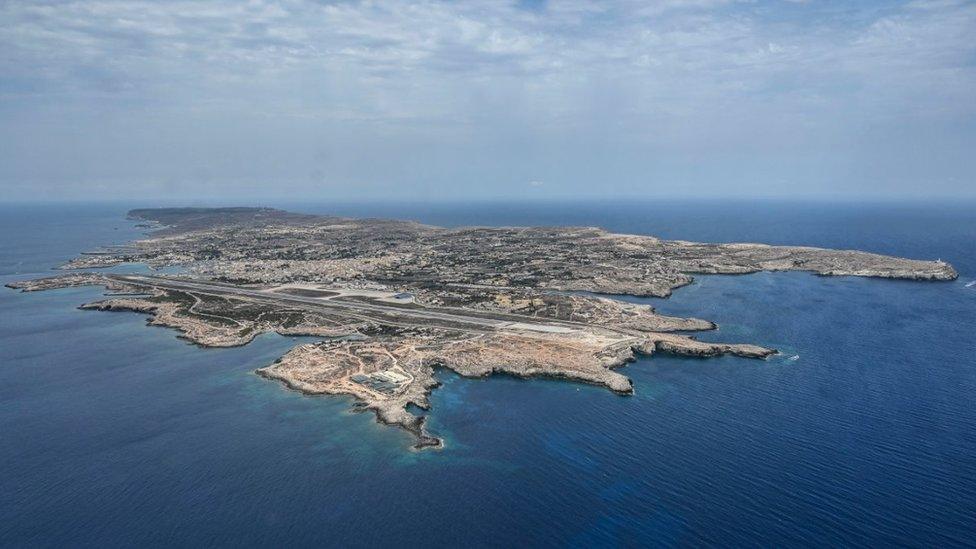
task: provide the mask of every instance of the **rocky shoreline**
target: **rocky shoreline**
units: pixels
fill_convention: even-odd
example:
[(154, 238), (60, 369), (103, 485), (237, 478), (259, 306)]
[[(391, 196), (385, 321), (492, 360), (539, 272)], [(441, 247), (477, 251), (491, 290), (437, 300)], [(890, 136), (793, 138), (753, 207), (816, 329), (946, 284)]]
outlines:
[(172, 277), (79, 272), (7, 285), (27, 292), (88, 285), (103, 286), (110, 292), (104, 299), (81, 305), (81, 309), (137, 312), (149, 315), (147, 324), (177, 329), (183, 339), (208, 348), (245, 345), (264, 332), (322, 337), (322, 342), (298, 345), (256, 374), (308, 395), (349, 395), (357, 411), (372, 411), (379, 422), (404, 429), (415, 437), (414, 449), (443, 447), (443, 440), (427, 432), (425, 415), (415, 415), (410, 409), (430, 410), (429, 395), (438, 385), (435, 370), (443, 367), (468, 378), (505, 374), (527, 379), (543, 377), (598, 385), (620, 395), (634, 394), (633, 383), (617, 370), (639, 357), (661, 353), (703, 358), (728, 354), (763, 360), (777, 351), (755, 344), (701, 342), (687, 333), (717, 328), (708, 320), (660, 315), (653, 308), (592, 294), (663, 296), (693, 281), (694, 273), (725, 274), (796, 270), (827, 276), (848, 275), (925, 281), (954, 280), (957, 272), (945, 262), (903, 259), (856, 251), (752, 244), (703, 244), (610, 233), (596, 228), (473, 228), (443, 229), (410, 222), (307, 216), (268, 208), (135, 210), (129, 216), (161, 229), (149, 238), (72, 260), (66, 268), (94, 268), (129, 262), (185, 267), (193, 277)]

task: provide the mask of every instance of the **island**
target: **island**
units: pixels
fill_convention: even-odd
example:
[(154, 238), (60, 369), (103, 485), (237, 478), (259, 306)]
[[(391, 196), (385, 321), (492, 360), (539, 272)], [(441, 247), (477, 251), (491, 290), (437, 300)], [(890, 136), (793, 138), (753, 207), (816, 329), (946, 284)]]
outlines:
[[(947, 262), (897, 258), (858, 251), (742, 243), (698, 243), (608, 232), (597, 227), (478, 227), (444, 228), (408, 221), (308, 215), (267, 208), (162, 208), (132, 210), (128, 216), (152, 231), (145, 239), (84, 253), (61, 267), (67, 274), (7, 284), (27, 292), (92, 284), (107, 288), (106, 299), (80, 305), (85, 309), (140, 312), (150, 315), (149, 324), (176, 328), (184, 339), (206, 347), (242, 346), (264, 332), (318, 337), (320, 341), (298, 345), (257, 374), (309, 395), (350, 395), (357, 410), (372, 410), (380, 422), (400, 427), (415, 435), (414, 449), (440, 447), (444, 441), (428, 432), (421, 410), (430, 410), (429, 395), (439, 384), (434, 374), (438, 367), (476, 378), (501, 373), (522, 377), (548, 377), (595, 384), (622, 395), (633, 394), (633, 383), (617, 369), (641, 355), (664, 353), (701, 357), (730, 354), (764, 360), (777, 351), (750, 343), (713, 343), (696, 340), (691, 333), (717, 328), (710, 320), (659, 315), (653, 307), (611, 299), (613, 295), (668, 297), (674, 289), (692, 283), (694, 274), (743, 274), (761, 271), (806, 271), (825, 276), (841, 275), (935, 281), (956, 279), (957, 273)], [(153, 274), (117, 274), (100, 268), (138, 262), (154, 268)], [(181, 266), (180, 275), (158, 275), (158, 268)]]

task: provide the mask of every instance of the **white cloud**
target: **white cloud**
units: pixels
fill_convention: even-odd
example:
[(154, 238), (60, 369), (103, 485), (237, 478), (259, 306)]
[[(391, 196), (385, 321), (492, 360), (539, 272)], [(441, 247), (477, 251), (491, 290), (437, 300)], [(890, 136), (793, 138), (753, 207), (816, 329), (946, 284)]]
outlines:
[[(581, 95), (610, 77), (636, 104), (664, 100), (700, 107), (705, 100), (721, 101), (737, 89), (746, 94), (761, 88), (778, 95), (789, 96), (783, 76), (792, 76), (798, 87), (815, 79), (844, 86), (860, 76), (905, 82), (933, 71), (965, 71), (970, 77), (976, 16), (972, 3), (915, 2), (906, 9), (863, 25), (810, 24), (801, 20), (785, 24), (768, 24), (746, 7), (729, 8), (729, 2), (706, 0), (694, 2), (551, 2), (544, 10), (528, 11), (506, 2), (272, 2), (154, 2), (68, 1), (48, 4), (5, 2), (0, 15), (5, 22), (0, 36), (2, 71), (19, 93), (103, 93), (136, 89), (150, 96), (170, 94), (241, 97), (234, 84), (248, 88), (305, 82), (357, 100), (354, 107), (375, 113), (391, 108), (420, 116), (453, 113), (431, 106), (410, 105), (412, 94), (426, 94), (444, 86), (476, 100), (482, 83), (505, 89), (554, 112), (580, 109)], [(870, 87), (873, 81), (866, 79), (853, 84)]]
[[(534, 10), (504, 1), (327, 2), (106, 0), (42, 2), (7, 0), (0, 9), (0, 121), (10, 135), (60, 120), (76, 125), (106, 120), (131, 121), (157, 117), (175, 120), (172, 131), (222, 131), (203, 126), (238, 121), (253, 132), (312, 135), (340, 149), (353, 142), (426, 143), (523, 156), (527, 159), (573, 150), (569, 164), (593, 152), (623, 147), (691, 158), (705, 150), (717, 155), (746, 155), (771, 148), (820, 146), (865, 128), (966, 119), (976, 116), (976, 3), (963, 1), (919, 0), (878, 10), (853, 2), (839, 13), (813, 2), (756, 3), (721, 0), (677, 1), (551, 1)], [(23, 175), (31, 165), (18, 172), (0, 172), (0, 179)]]

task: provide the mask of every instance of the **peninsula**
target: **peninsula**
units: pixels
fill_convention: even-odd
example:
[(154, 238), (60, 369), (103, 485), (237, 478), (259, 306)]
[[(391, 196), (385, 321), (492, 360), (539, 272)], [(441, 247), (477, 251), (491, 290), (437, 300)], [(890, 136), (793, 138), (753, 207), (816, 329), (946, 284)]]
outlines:
[[(946, 262), (904, 259), (862, 252), (756, 244), (708, 244), (611, 233), (594, 227), (486, 227), (442, 228), (406, 221), (302, 215), (268, 208), (164, 208), (132, 210), (129, 215), (154, 231), (145, 239), (83, 254), (62, 267), (69, 274), (8, 284), (13, 288), (31, 291), (96, 284), (108, 289), (107, 298), (80, 306), (85, 309), (148, 312), (151, 324), (176, 328), (187, 341), (217, 347), (244, 345), (263, 332), (321, 337), (321, 342), (299, 345), (257, 373), (306, 394), (351, 395), (358, 409), (374, 411), (381, 422), (402, 427), (416, 436), (415, 448), (438, 447), (443, 442), (425, 429), (425, 417), (410, 411), (412, 407), (429, 410), (428, 394), (436, 387), (435, 368), (446, 368), (465, 376), (486, 376), (499, 372), (525, 377), (543, 376), (597, 384), (623, 395), (634, 392), (630, 380), (615, 370), (639, 355), (660, 352), (703, 357), (727, 354), (763, 359), (776, 351), (748, 343), (705, 343), (687, 334), (716, 328), (707, 320), (659, 315), (651, 306), (631, 304), (598, 295), (668, 296), (674, 289), (691, 283), (693, 274), (742, 274), (760, 271), (808, 271), (820, 275), (846, 275), (919, 280), (952, 280), (957, 274)], [(140, 262), (155, 268), (182, 266), (182, 275), (113, 274), (97, 268)]]

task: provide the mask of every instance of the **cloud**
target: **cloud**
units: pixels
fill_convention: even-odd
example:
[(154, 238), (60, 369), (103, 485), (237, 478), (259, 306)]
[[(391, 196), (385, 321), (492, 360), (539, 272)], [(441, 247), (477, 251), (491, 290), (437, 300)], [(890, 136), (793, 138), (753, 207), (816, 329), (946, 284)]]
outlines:
[[(826, 154), (833, 143), (872, 128), (929, 127), (972, 120), (976, 113), (976, 3), (944, 0), (922, 0), (879, 7), (863, 3), (688, 1), (443, 2), (303, 1), (48, 1), (11, 0), (0, 4), (0, 120), (6, 141), (28, 158), (51, 154), (75, 165), (56, 169), (0, 152), (0, 181), (43, 175), (50, 180), (85, 171), (107, 177), (109, 170), (94, 161), (113, 162), (119, 177), (167, 177), (172, 164), (214, 163), (209, 172), (229, 179), (294, 170), (296, 180), (319, 168), (314, 158), (323, 147), (333, 150), (327, 172), (345, 180), (454, 181), (463, 164), (476, 165), (479, 151), (491, 151), (499, 164), (522, 165), (549, 179), (574, 171), (577, 182), (588, 170), (568, 167), (588, 156), (629, 163), (621, 179), (638, 182), (642, 171), (683, 158), (688, 165), (704, 158), (715, 164), (761, 151)], [(356, 167), (366, 145), (402, 164), (400, 170)], [(102, 135), (108, 145), (79, 144), (71, 132)], [(418, 167), (415, 151), (453, 151), (425, 153), (441, 167)], [(48, 145), (30, 145), (14, 138), (26, 131)], [(124, 136), (153, 126), (157, 135)], [(91, 163), (71, 158), (88, 149)], [(511, 173), (512, 189), (527, 175)], [(640, 163), (650, 150), (659, 161)], [(266, 151), (264, 164), (252, 152)]]

